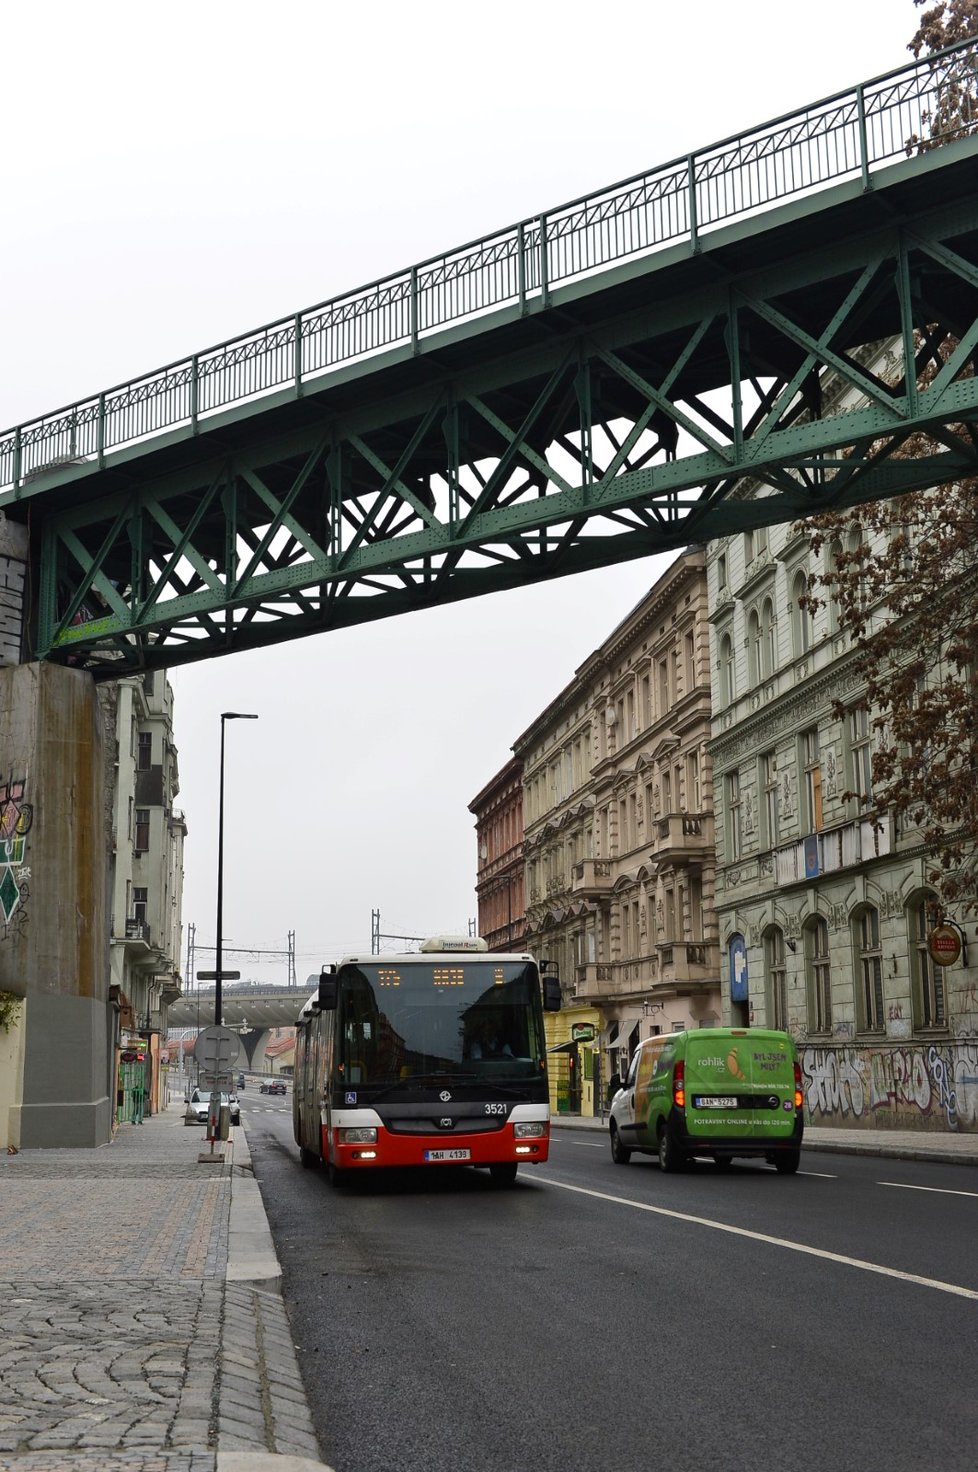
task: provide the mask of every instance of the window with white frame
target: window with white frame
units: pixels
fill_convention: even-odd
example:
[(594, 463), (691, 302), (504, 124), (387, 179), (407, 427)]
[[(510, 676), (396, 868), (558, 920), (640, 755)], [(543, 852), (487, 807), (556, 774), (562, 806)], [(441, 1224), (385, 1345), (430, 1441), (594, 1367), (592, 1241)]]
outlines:
[(727, 841), (727, 862), (737, 862), (742, 856), (742, 827), (741, 804), (739, 772), (734, 771), (726, 775)]
[(701, 809), (700, 766), (698, 750), (692, 750), (686, 754), (686, 804), (687, 810), (693, 813), (699, 813)]
[(762, 605), (760, 625), (761, 623), (760, 669), (761, 678), (769, 678), (776, 670), (776, 625), (772, 599), (766, 598)]
[(803, 601), (807, 590), (807, 578), (803, 572), (797, 572), (792, 584), (792, 616), (793, 652), (798, 659), (809, 654), (812, 642), (812, 628), (811, 613)]
[(774, 749), (762, 754), (760, 761), (762, 783), (764, 794), (764, 832), (763, 839), (766, 847), (773, 848), (779, 843), (779, 796), (777, 754)]
[(768, 1026), (782, 1031), (788, 1029), (785, 939), (783, 930), (778, 927), (772, 927), (765, 933), (764, 944), (766, 980), (768, 1003)]
[[(839, 631), (841, 618), (838, 598), (836, 589), (834, 585), (827, 590), (828, 617), (829, 631), (834, 634)], [(838, 572), (843, 553), (842, 540), (835, 539), (830, 543), (826, 556), (826, 563), (825, 572), (830, 573)]]
[(871, 804), (873, 790), (872, 773), (871, 723), (868, 709), (864, 706), (851, 708), (848, 713), (848, 730), (853, 790), (858, 796), (861, 805)]
[(806, 818), (809, 832), (816, 832), (821, 830), (823, 823), (819, 734), (817, 728), (810, 728), (802, 733), (801, 738), (802, 753), (805, 776), (806, 802)]
[(867, 1031), (883, 1031), (885, 1025), (882, 956), (880, 937), (879, 912), (875, 907), (866, 907), (855, 919), (856, 938), (860, 981), (859, 995), (861, 1027)]
[(762, 635), (760, 618), (757, 610), (752, 609), (748, 617), (747, 639), (748, 643), (748, 667), (750, 684), (755, 685), (759, 683), (762, 673)]
[(821, 917), (817, 917), (806, 930), (806, 962), (808, 974), (809, 1009), (809, 1030), (814, 1033), (828, 1033), (832, 1028), (832, 996), (829, 954), (829, 935), (827, 922)]
[(722, 702), (728, 705), (734, 702), (736, 695), (736, 683), (733, 644), (730, 633), (724, 633), (720, 642), (720, 676), (721, 698)]
[(933, 909), (933, 902), (925, 898), (914, 904), (909, 912), (914, 1021), (917, 1027), (924, 1029), (945, 1028), (947, 1024), (945, 985), (943, 968), (934, 962), (930, 953), (928, 938), (936, 919)]

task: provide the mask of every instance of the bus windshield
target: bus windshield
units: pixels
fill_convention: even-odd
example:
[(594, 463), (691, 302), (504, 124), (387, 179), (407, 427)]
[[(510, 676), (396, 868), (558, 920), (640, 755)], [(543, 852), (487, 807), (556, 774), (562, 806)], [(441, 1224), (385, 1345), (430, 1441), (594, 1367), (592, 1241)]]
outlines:
[(425, 1075), (446, 1074), (484, 1080), (539, 1078), (545, 1047), (537, 969), (532, 963), (438, 957), (430, 962), (426, 959), (348, 965), (339, 972), (337, 1059), (340, 1073), (346, 1084), (391, 1084)]

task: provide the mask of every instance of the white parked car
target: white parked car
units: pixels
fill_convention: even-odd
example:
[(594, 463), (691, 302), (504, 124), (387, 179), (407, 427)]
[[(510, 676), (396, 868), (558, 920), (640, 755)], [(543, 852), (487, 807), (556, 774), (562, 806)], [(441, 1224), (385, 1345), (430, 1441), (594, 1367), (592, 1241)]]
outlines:
[[(195, 1087), (188, 1100), (185, 1115), (185, 1125), (200, 1124), (206, 1125), (210, 1102), (210, 1091)], [(240, 1124), (240, 1106), (237, 1098), (234, 1094), (221, 1093), (221, 1107), (229, 1107), (231, 1125)]]

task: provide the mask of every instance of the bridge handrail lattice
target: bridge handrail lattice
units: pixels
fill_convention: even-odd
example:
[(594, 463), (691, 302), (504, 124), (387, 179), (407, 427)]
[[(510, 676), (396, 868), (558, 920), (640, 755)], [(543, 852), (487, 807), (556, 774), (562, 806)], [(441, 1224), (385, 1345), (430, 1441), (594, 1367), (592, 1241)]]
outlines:
[[(978, 51), (975, 37), (690, 154), (472, 242), (21, 425), (0, 435), (0, 491), (18, 488), (41, 470), (92, 459), (101, 465), (105, 452), (139, 442), (180, 424), (194, 425), (213, 412), (315, 378), (331, 369), (399, 344), (415, 346), (424, 334), (508, 304), (546, 303), (551, 288), (686, 237), (694, 250), (708, 229), (842, 179), (861, 176), (867, 188), (873, 168), (914, 151), (920, 141), (947, 140), (972, 130)], [(951, 93), (957, 102), (950, 117), (940, 103)]]

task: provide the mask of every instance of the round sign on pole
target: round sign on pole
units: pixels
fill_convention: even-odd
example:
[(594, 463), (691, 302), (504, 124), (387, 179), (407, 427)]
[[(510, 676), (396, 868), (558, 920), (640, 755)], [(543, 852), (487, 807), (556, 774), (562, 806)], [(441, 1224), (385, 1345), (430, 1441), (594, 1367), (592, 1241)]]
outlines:
[(930, 956), (935, 963), (944, 967), (954, 964), (960, 956), (962, 946), (960, 934), (956, 927), (945, 924), (934, 926), (928, 937), (928, 948)]
[(206, 1071), (212, 1073), (221, 1073), (229, 1070), (238, 1053), (238, 1040), (234, 1032), (225, 1027), (215, 1025), (205, 1029), (199, 1033), (194, 1046), (194, 1056), (199, 1065)]

